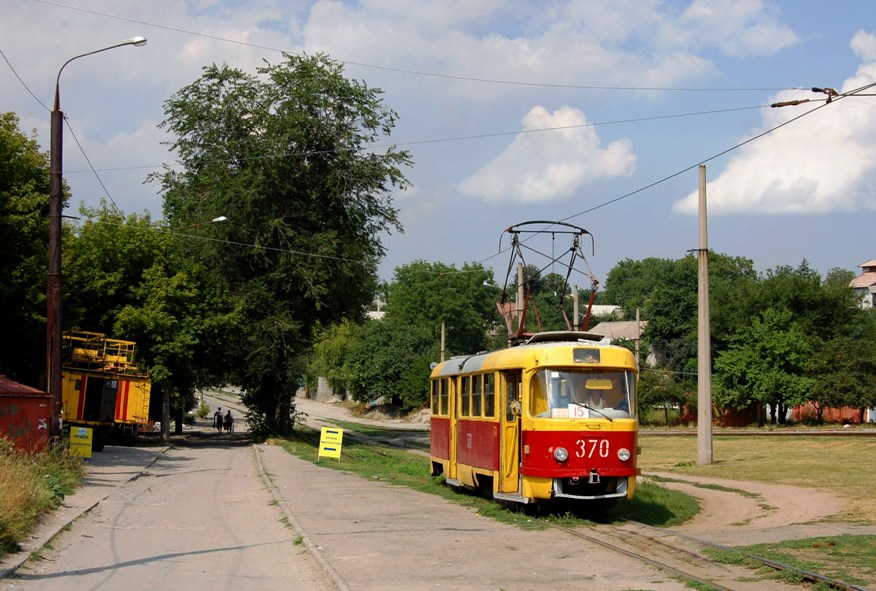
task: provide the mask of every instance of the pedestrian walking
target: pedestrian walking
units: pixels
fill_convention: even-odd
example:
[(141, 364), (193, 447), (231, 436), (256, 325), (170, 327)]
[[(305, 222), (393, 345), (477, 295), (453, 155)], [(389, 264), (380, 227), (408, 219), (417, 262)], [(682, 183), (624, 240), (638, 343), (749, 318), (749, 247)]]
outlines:
[(233, 424), (234, 420), (231, 413), (230, 408), (224, 418), (224, 427), (226, 432), (233, 432)]
[(214, 426), (221, 435), (223, 427), (223, 415), (221, 411), (221, 407), (219, 407), (214, 415)]

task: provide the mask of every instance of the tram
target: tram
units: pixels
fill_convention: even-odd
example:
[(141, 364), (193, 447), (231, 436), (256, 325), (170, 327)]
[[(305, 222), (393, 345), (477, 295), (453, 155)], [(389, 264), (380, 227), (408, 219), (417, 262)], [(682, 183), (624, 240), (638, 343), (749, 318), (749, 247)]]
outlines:
[[(524, 312), (515, 333), (508, 318), (509, 346), (503, 349), (466, 356), (453, 357), (433, 366), (430, 378), (431, 426), (430, 461), (432, 476), (443, 475), (450, 485), (479, 491), (498, 500), (524, 504), (546, 504), (557, 499), (602, 508), (614, 505), (618, 499), (633, 498), (637, 476), (638, 424), (636, 405), (637, 363), (631, 351), (584, 330), (589, 320), (589, 311), (581, 329), (567, 321), (569, 330), (526, 333), (523, 326)], [(575, 248), (583, 229), (556, 222), (551, 227), (573, 228)], [(518, 283), (521, 293), (526, 282), (521, 276)], [(530, 299), (520, 293), (518, 302)], [(520, 232), (514, 226), (508, 232)]]
[(557, 499), (588, 501), (600, 506), (611, 506), (620, 498), (633, 498), (637, 469), (636, 367), (632, 353), (623, 347), (600, 344), (601, 336), (582, 332), (549, 332), (534, 334), (526, 343), (496, 351), (464, 357), (455, 357), (437, 365), (431, 373), (431, 475), (444, 475), (448, 485), (480, 490), (496, 499), (526, 504)]

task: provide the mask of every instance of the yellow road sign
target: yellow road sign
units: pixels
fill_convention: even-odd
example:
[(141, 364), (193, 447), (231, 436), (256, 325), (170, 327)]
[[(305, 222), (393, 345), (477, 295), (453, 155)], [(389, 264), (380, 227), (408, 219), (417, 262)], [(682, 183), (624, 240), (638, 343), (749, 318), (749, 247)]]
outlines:
[(79, 457), (90, 458), (92, 457), (93, 428), (85, 427), (71, 426), (70, 431), (70, 455)]
[(343, 429), (323, 427), (321, 431), (321, 435), (318, 454), (318, 461), (322, 456), (336, 458), (340, 461), (343, 435)]

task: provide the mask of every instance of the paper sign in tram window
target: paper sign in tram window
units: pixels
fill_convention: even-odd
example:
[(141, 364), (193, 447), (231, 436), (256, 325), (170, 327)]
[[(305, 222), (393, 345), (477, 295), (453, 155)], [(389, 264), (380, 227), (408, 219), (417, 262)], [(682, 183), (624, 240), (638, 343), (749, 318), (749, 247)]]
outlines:
[(318, 460), (322, 457), (336, 458), (340, 462), (343, 436), (343, 429), (323, 427), (321, 433), (318, 456)]

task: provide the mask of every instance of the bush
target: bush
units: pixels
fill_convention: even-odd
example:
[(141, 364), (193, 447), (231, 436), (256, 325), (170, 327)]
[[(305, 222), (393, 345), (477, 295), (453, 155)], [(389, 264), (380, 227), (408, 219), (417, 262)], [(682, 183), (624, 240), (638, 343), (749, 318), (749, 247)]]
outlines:
[(59, 506), (65, 495), (73, 491), (81, 481), (84, 472), (81, 459), (69, 456), (67, 446), (58, 446), (51, 450), (33, 454), (19, 451), (10, 440), (0, 436), (0, 489), (3, 493), (0, 497), (0, 556), (18, 549), (18, 543), (30, 533), (42, 514)]

